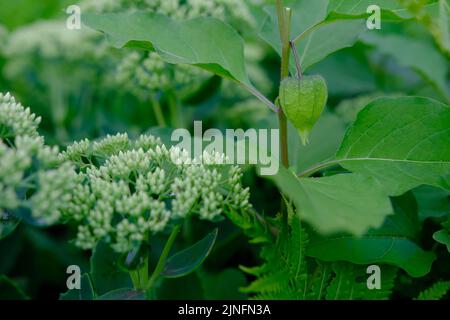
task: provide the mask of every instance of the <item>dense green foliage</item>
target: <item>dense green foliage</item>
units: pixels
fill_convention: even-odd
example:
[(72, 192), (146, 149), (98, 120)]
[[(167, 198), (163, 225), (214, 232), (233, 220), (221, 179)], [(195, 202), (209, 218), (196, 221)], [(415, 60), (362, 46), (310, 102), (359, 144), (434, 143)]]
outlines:
[[(0, 0), (0, 235), (0, 299), (58, 298), (67, 300), (226, 299), (350, 300), (355, 299), (448, 299), (450, 288), (450, 71), (449, 0), (131, 0), (84, 0), (80, 2), (82, 28), (74, 31), (66, 27), (68, 1), (48, 0), (45, 5), (26, 0), (13, 2)], [(244, 143), (250, 153), (272, 155), (280, 170), (270, 176), (259, 174), (262, 164), (228, 162), (228, 155), (200, 141), (200, 152), (191, 158), (191, 150), (181, 148), (170, 138), (174, 128), (193, 133), (200, 119), (204, 128), (224, 133), (228, 129), (279, 129), (280, 140), (269, 143)], [(381, 8), (381, 30), (366, 27), (373, 15), (366, 10), (373, 3)], [(79, 266), (79, 289), (69, 288), (70, 267)]]

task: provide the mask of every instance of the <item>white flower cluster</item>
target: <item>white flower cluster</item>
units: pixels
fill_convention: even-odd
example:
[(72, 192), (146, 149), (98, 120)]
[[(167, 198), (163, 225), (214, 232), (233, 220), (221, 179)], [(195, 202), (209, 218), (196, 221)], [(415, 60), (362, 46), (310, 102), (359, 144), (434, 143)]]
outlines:
[(38, 135), (37, 130), (40, 119), (22, 106), (9, 94), (0, 94), (0, 129), (0, 151), (0, 218), (4, 215), (19, 209), (30, 214), (38, 223), (50, 224), (59, 220), (61, 211), (64, 206), (70, 199), (72, 189), (76, 186), (78, 177), (70, 164), (61, 162), (58, 149), (49, 147), (44, 145), (44, 139)]
[(65, 20), (51, 20), (49, 21), (39, 21), (29, 25), (23, 26), (10, 34), (4, 47), (4, 54), (9, 57), (16, 59), (20, 57), (27, 58), (37, 55), (42, 59), (53, 59), (64, 58), (65, 62), (75, 60), (77, 61), (88, 56), (99, 59), (103, 58), (107, 48), (106, 44), (98, 43), (102, 36), (92, 30), (87, 28), (83, 28), (79, 30), (68, 30), (65, 24)]
[(0, 138), (5, 138), (25, 135), (26, 136), (38, 136), (37, 129), (42, 119), (32, 114), (29, 108), (25, 108), (19, 103), (14, 100), (16, 99), (8, 93), (4, 94), (0, 93)]
[(221, 165), (225, 163), (224, 155), (204, 153), (201, 157), (191, 159), (186, 151), (174, 147), (167, 149), (158, 138), (145, 135), (136, 140), (129, 140), (127, 136), (118, 134), (90, 144), (85, 140), (72, 145), (62, 154), (63, 158), (75, 162), (79, 171), (78, 176), (83, 182), (75, 187), (71, 198), (63, 211), (64, 219), (73, 219), (79, 223), (76, 245), (84, 249), (92, 249), (101, 238), (110, 243), (113, 249), (119, 252), (126, 252), (138, 246), (151, 235), (164, 231), (168, 226), (182, 219), (195, 215), (202, 219), (213, 221), (217, 220), (223, 212), (231, 207), (235, 210), (245, 210), (249, 208), (249, 192), (240, 185), (241, 174), (239, 168)]

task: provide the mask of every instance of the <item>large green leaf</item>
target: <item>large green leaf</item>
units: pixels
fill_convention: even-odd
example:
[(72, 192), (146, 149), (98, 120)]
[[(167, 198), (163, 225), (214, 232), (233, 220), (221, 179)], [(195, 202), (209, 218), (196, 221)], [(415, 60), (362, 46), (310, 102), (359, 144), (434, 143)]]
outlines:
[(79, 289), (72, 289), (60, 295), (60, 300), (94, 300), (95, 296), (94, 290), (89, 276), (88, 274), (83, 274), (80, 280), (80, 284), (81, 288)]
[(390, 202), (374, 179), (356, 174), (341, 174), (333, 176), (320, 178), (298, 178), (291, 172), (284, 168), (280, 168), (278, 174), (272, 177), (281, 191), (293, 200), (301, 217), (310, 223), (319, 233), (331, 233), (341, 231), (357, 235), (363, 235), (369, 228), (381, 226), (386, 216), (394, 213)]
[[(330, 20), (322, 25), (315, 27), (313, 31), (311, 28), (323, 22), (327, 19), (328, 11), (328, 0), (317, 0), (313, 1), (305, 0), (297, 1), (286, 1), (284, 6), (289, 6), (292, 10), (291, 40), (292, 39), (303, 33), (305, 35), (297, 42), (297, 47), (299, 54), (300, 63), (304, 71), (316, 63), (324, 59), (332, 53), (344, 48), (352, 46), (357, 40), (359, 36), (365, 29), (365, 20), (361, 19), (348, 19)], [(270, 6), (266, 8), (267, 16), (261, 28), (260, 36), (280, 54), (281, 52), (281, 43), (278, 28), (276, 11), (274, 6)], [(293, 58), (291, 61), (291, 70), (293, 71), (295, 66)], [(309, 32), (304, 33), (308, 28)]]
[(369, 230), (365, 235), (358, 237), (341, 233), (330, 236), (326, 236), (315, 235), (310, 240), (307, 251), (307, 255), (326, 261), (347, 261), (359, 264), (390, 264), (401, 268), (408, 272), (411, 276), (417, 277), (425, 275), (430, 271), (431, 265), (436, 256), (431, 252), (427, 252), (420, 248), (412, 239), (417, 235), (418, 224), (417, 207), (411, 206), (411, 199), (412, 195), (406, 195), (394, 200), (395, 214), (387, 217), (384, 224), (381, 228)]
[(337, 162), (350, 171), (363, 173), (376, 178), (383, 186), (388, 195), (399, 195), (421, 184), (426, 184), (449, 189), (450, 185), (450, 119), (450, 107), (432, 99), (415, 97), (402, 97), (400, 98), (383, 98), (373, 101), (360, 112), (356, 121), (348, 130), (339, 150), (336, 155)]
[(88, 14), (83, 14), (83, 22), (90, 27), (104, 32), (111, 43), (116, 47), (131, 47), (157, 51), (166, 62), (177, 64), (189, 64), (196, 65), (222, 76), (233, 79), (247, 85), (251, 85), (245, 69), (243, 43), (242, 39), (236, 31), (228, 25), (216, 19), (203, 17), (185, 21), (178, 21), (156, 13), (143, 13), (135, 12), (131, 13), (104, 14), (100, 15)]
[(212, 300), (241, 300), (246, 298), (245, 294), (238, 290), (246, 285), (246, 278), (243, 272), (239, 270), (235, 269), (226, 269), (218, 273), (203, 272), (199, 272), (202, 285), (204, 291), (205, 299)]
[(349, 20), (342, 19), (329, 22), (319, 27), (300, 40), (297, 45), (297, 49), (299, 53), (301, 66), (304, 71), (311, 66), (321, 61), (333, 53), (341, 49), (353, 46), (361, 34), (366, 30), (365, 19)]
[(218, 229), (216, 229), (204, 237), (204, 238), (193, 245), (175, 254), (168, 259), (165, 265), (163, 270), (162, 275), (168, 278), (172, 278), (181, 277), (186, 275), (196, 270), (203, 262), (210, 253), (215, 242), (218, 234)]
[(289, 123), (288, 132), (290, 160), (290, 164), (295, 167), (297, 171), (301, 171), (315, 164), (333, 157), (340, 144), (345, 133), (345, 123), (336, 115), (330, 112), (325, 112), (318, 121), (312, 130), (310, 138), (310, 143), (306, 145), (302, 144), (297, 130)]
[(102, 295), (112, 290), (125, 287), (132, 287), (130, 276), (119, 268), (119, 255), (112, 250), (109, 245), (103, 242), (99, 242), (94, 250), (90, 260), (91, 268), (91, 274), (92, 280), (95, 290), (98, 295)]
[(382, 11), (382, 19), (393, 19), (402, 17), (405, 18), (411, 18), (405, 11), (406, 11), (402, 6), (397, 0), (329, 0), (330, 2), (328, 9), (329, 12), (341, 15), (356, 16), (367, 15), (367, 10), (369, 6), (374, 5), (379, 6)]
[(0, 300), (25, 300), (29, 298), (24, 294), (24, 293), (12, 280), (7, 277), (3, 275), (0, 275)]
[(428, 81), (437, 89), (440, 94), (448, 100), (450, 99), (446, 83), (448, 67), (448, 59), (438, 51), (432, 43), (423, 40), (402, 35), (392, 34), (385, 34), (378, 32), (367, 32), (361, 38), (364, 43), (376, 47), (378, 51), (386, 55), (392, 56), (400, 65), (411, 68)]
[(130, 288), (120, 288), (122, 289), (117, 289), (106, 293), (103, 295), (98, 297), (96, 300), (145, 300), (145, 293), (143, 292), (134, 290)]
[(412, 191), (417, 201), (419, 210), (419, 217), (422, 221), (428, 218), (439, 217), (443, 217), (447, 216), (450, 211), (450, 200), (449, 202), (450, 193), (449, 191), (429, 186), (424, 185), (416, 188)]
[(160, 286), (156, 290), (154, 298), (161, 300), (200, 300), (205, 299), (204, 295), (204, 291), (202, 285), (198, 272), (194, 272), (182, 278), (163, 278)]

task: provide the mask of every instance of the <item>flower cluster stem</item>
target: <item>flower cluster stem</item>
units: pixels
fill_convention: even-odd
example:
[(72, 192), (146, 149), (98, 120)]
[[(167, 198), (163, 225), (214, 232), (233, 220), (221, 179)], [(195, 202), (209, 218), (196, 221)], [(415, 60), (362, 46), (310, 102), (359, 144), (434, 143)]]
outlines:
[(156, 266), (152, 274), (145, 287), (145, 290), (148, 292), (152, 289), (156, 281), (161, 274), (163, 270), (169, 254), (172, 248), (177, 236), (180, 231), (181, 227), (181, 224), (177, 224), (173, 229), (166, 243), (160, 256)]

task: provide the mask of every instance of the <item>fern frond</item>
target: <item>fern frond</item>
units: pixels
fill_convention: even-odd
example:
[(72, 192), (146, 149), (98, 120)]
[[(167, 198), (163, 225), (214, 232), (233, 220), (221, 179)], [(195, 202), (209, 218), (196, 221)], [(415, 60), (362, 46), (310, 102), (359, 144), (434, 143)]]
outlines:
[(366, 266), (357, 265), (349, 263), (345, 263), (334, 263), (332, 266), (335, 276), (331, 282), (327, 290), (326, 299), (331, 300), (379, 300), (388, 299), (390, 296), (393, 288), (397, 270), (396, 268), (389, 266), (381, 266), (380, 289), (369, 289), (366, 282), (367, 278), (366, 270)]
[(416, 300), (438, 300), (444, 297), (449, 290), (450, 292), (450, 281), (439, 281), (433, 285), (429, 288), (420, 293)]
[(308, 278), (308, 284), (305, 299), (312, 300), (321, 300), (325, 298), (327, 288), (332, 277), (332, 269), (330, 263), (318, 263), (318, 264), (314, 271)]
[[(256, 280), (242, 291), (253, 294), (253, 299), (284, 299), (288, 300), (297, 299), (304, 299), (306, 295), (307, 276), (306, 248), (308, 239), (306, 231), (302, 228), (300, 220), (289, 203), (287, 203), (289, 221), (288, 232), (281, 233), (275, 240), (266, 244), (261, 251), (260, 255), (264, 262), (261, 266), (254, 268), (241, 268), (245, 271), (249, 271), (252, 275), (257, 276)], [(280, 224), (281, 219), (277, 218), (276, 223)]]

